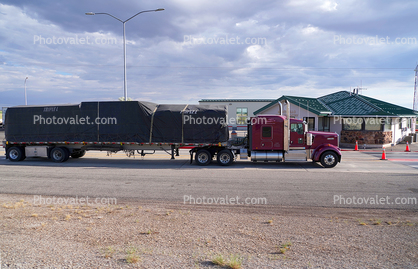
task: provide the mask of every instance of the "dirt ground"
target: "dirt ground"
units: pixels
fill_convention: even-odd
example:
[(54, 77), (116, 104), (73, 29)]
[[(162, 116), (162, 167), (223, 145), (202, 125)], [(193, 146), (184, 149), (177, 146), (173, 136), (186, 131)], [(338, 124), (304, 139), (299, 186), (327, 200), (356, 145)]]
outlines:
[(33, 204), (33, 196), (12, 195), (0, 194), (0, 268), (418, 268), (418, 216), (415, 211), (335, 208), (299, 208), (275, 206), (203, 206), (161, 203), (148, 201), (138, 202), (118, 201), (117, 205), (98, 206), (75, 204)]

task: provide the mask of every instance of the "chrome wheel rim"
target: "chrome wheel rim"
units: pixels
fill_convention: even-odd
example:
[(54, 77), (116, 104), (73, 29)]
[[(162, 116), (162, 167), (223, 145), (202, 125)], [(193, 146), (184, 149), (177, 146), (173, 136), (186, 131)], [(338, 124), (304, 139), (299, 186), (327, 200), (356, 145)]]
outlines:
[(14, 160), (18, 159), (19, 158), (19, 154), (18, 150), (14, 149), (12, 149), (9, 154), (9, 157)]
[(208, 162), (209, 156), (205, 153), (202, 153), (198, 154), (198, 160), (200, 163), (204, 163)]
[(222, 164), (225, 164), (229, 163), (231, 158), (229, 154), (225, 153), (224, 153), (220, 155), (219, 159)]
[(53, 157), (55, 160), (61, 160), (63, 155), (62, 154), (60, 151), (56, 150), (55, 152), (54, 150)]
[(331, 154), (327, 154), (329, 155), (326, 155), (324, 159), (324, 163), (327, 165), (333, 165), (335, 162), (335, 156)]

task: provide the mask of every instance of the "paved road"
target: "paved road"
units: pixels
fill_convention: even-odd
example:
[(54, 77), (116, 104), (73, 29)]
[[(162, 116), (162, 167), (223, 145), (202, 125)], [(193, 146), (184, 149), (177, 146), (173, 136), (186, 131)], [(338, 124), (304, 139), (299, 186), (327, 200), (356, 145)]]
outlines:
[[(240, 161), (229, 167), (220, 167), (214, 163), (206, 167), (201, 167), (189, 164), (187, 151), (183, 151), (181, 157), (170, 161), (169, 156), (162, 153), (142, 158), (128, 158), (122, 153), (111, 156), (98, 152), (89, 152), (82, 159), (71, 159), (65, 163), (57, 164), (42, 158), (29, 158), (22, 162), (14, 163), (4, 159), (4, 151), (0, 151), (0, 193), (66, 196), (75, 197), (99, 197), (124, 199), (160, 201), (184, 203), (185, 197), (196, 199), (206, 197), (208, 202), (212, 202), (208, 198), (217, 199), (239, 197), (239, 203), (244, 202), (246, 198), (266, 198), (268, 205), (342, 207), (381, 208), (399, 208), (417, 210), (418, 204), (395, 204), (395, 198), (410, 199), (418, 199), (418, 170), (395, 162), (381, 160), (373, 155), (357, 152), (343, 152), (343, 162), (333, 169), (326, 169), (317, 164), (304, 162), (279, 164), (273, 163), (253, 163)], [(385, 204), (369, 205), (377, 198), (380, 202)], [(363, 203), (354, 205), (352, 201), (354, 195), (355, 201)]]
[[(386, 152), (386, 157), (389, 161), (398, 163), (418, 169), (418, 152), (392, 152), (388, 151), (390, 152)], [(370, 154), (378, 158), (382, 158), (382, 153), (376, 152), (363, 152), (369, 154)]]

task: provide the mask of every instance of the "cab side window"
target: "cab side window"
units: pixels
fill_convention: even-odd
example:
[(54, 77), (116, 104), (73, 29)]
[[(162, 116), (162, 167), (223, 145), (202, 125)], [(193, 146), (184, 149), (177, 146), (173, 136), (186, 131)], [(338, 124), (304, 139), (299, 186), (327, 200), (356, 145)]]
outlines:
[(294, 123), (292, 124), (291, 125), (291, 132), (296, 132), (298, 134), (302, 135), (304, 133), (303, 124), (299, 123)]

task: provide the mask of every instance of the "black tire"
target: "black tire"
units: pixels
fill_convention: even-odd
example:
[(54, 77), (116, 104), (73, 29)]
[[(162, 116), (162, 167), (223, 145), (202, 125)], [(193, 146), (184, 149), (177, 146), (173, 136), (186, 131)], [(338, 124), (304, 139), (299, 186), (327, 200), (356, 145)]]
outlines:
[(231, 151), (226, 149), (224, 149), (217, 153), (217, 161), (219, 165), (224, 166), (228, 166), (232, 164), (234, 160), (234, 157)]
[(195, 160), (198, 165), (204, 166), (209, 165), (212, 159), (212, 155), (211, 154), (208, 150), (202, 149), (200, 150), (198, 150), (195, 155)]
[(70, 154), (72, 155), (69, 155), (73, 158), (79, 158), (83, 157), (86, 153), (86, 151), (84, 150), (79, 150), (81, 151), (76, 151)]
[(51, 150), (50, 155), (51, 159), (55, 162), (64, 162), (68, 160), (69, 158), (69, 152), (66, 148), (62, 147), (56, 147)]
[(332, 168), (336, 166), (338, 162), (338, 157), (336, 153), (331, 151), (327, 151), (321, 154), (320, 161), (323, 167), (328, 168)]
[(12, 147), (7, 150), (7, 156), (10, 161), (16, 162), (21, 161), (25, 159), (25, 155), (24, 148), (18, 147)]

